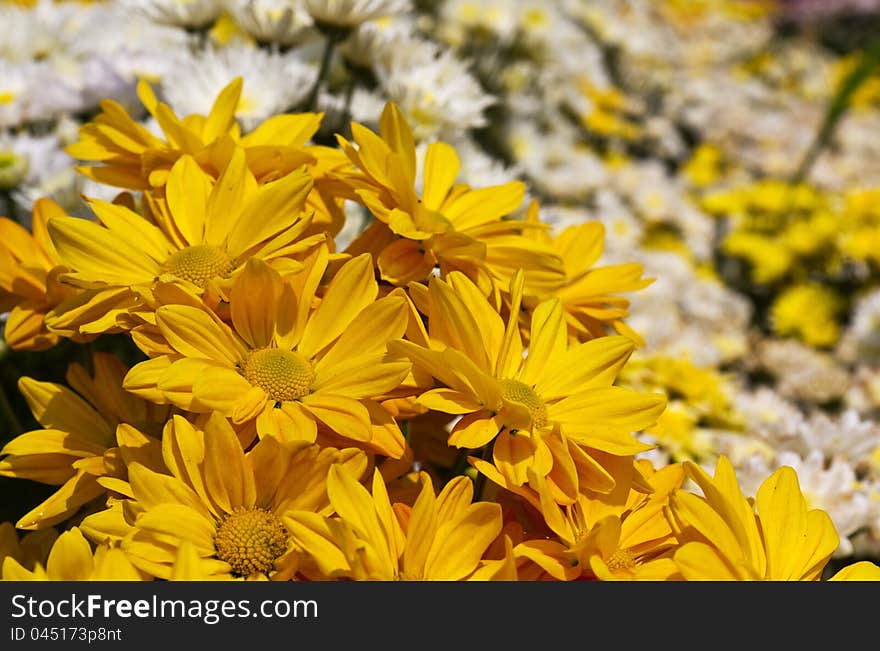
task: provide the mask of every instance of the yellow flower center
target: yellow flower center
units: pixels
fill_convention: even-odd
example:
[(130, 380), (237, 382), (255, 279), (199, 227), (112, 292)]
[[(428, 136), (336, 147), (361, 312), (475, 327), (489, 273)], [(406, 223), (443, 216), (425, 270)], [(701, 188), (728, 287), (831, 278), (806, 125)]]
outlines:
[(286, 551), (288, 538), (288, 534), (281, 522), (271, 511), (255, 508), (253, 509), (239, 509), (225, 517), (218, 525), (214, 538), (214, 542), (218, 558), (228, 563), (236, 575), (245, 577), (257, 573), (265, 573), (273, 568), (274, 561)]
[(609, 570), (614, 571), (633, 568), (636, 565), (635, 560), (631, 554), (626, 550), (622, 549), (617, 549), (606, 562)]
[(301, 398), (309, 393), (315, 377), (311, 364), (297, 352), (272, 348), (251, 351), (242, 364), (242, 374), (252, 385), (260, 387), (269, 397), (277, 402), (292, 401)]
[(14, 152), (10, 151), (0, 151), (0, 190), (9, 190), (14, 188), (20, 184), (25, 178), (29, 170), (29, 162), (27, 158), (18, 155)]
[(531, 427), (544, 427), (547, 423), (547, 410), (543, 402), (533, 389), (524, 383), (517, 380), (507, 379), (500, 380), (502, 392), (502, 400), (505, 408), (509, 411), (527, 416), (528, 424), (518, 422), (510, 423), (509, 426), (516, 429), (527, 429)]
[(229, 276), (233, 270), (235, 264), (222, 249), (209, 245), (195, 245), (183, 249), (171, 255), (164, 264), (163, 271), (189, 281), (200, 287), (205, 287), (208, 282), (216, 277), (225, 278)]

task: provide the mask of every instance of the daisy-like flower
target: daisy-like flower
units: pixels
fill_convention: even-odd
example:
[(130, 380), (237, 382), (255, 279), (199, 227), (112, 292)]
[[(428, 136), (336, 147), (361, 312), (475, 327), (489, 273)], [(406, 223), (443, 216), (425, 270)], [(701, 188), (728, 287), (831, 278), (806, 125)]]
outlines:
[(45, 315), (57, 305), (77, 294), (78, 290), (60, 283), (58, 277), (65, 270), (48, 235), (46, 225), (49, 218), (64, 214), (61, 208), (51, 200), (42, 197), (35, 204), (31, 220), (32, 234), (8, 218), (0, 216), (0, 309), (9, 312), (4, 331), (4, 340), (12, 349), (38, 351), (49, 349), (59, 342), (60, 336), (47, 330), (44, 321)]
[(95, 164), (76, 167), (77, 171), (91, 180), (107, 185), (135, 190), (144, 190), (163, 187), (167, 182), (170, 169), (184, 155), (194, 156), (205, 170), (211, 171), (216, 178), (224, 170), (221, 164), (229, 154), (228, 136), (247, 151), (248, 167), (260, 184), (276, 179), (308, 162), (313, 162), (313, 157), (301, 151), (302, 146), (312, 137), (319, 127), (323, 115), (312, 113), (276, 115), (243, 137), (235, 117), (241, 103), (243, 79), (238, 76), (221, 89), (207, 114), (190, 114), (180, 118), (167, 103), (159, 101), (150, 86), (143, 80), (137, 84), (137, 95), (160, 129), (163, 139), (132, 118), (120, 104), (110, 98), (100, 101), (101, 111), (95, 119), (80, 128), (78, 141), (66, 148), (67, 153), (77, 159)]
[(383, 580), (452, 581), (484, 579), (480, 571), (489, 548), (502, 531), (502, 511), (499, 504), (473, 501), (473, 482), (465, 477), (457, 477), (446, 483), (438, 496), (428, 473), (419, 473), (421, 489), (412, 507), (399, 503), (391, 504), (383, 476), (375, 470), (372, 481), (372, 494), (343, 466), (332, 466), (327, 479), (327, 491), (335, 513), (333, 517), (302, 511), (290, 511), (284, 519), (295, 541), (313, 560), (323, 575), (333, 578), (350, 578), (356, 580)]
[(195, 570), (213, 579), (290, 579), (299, 569), (299, 552), (283, 519), (288, 512), (301, 510), (328, 515), (332, 512), (327, 495), (326, 481), (329, 469), (337, 463), (359, 478), (367, 470), (367, 455), (356, 449), (336, 449), (304, 444), (284, 444), (273, 437), (264, 438), (245, 454), (232, 426), (216, 412), (209, 415), (200, 430), (178, 415), (167, 422), (163, 435), (163, 458), (171, 474), (161, 474), (135, 462), (130, 465), (126, 508), (115, 507), (86, 517), (81, 524), (88, 537), (101, 543), (118, 544), (135, 566), (156, 578), (169, 579), (178, 560), (178, 549), (186, 540), (195, 547), (200, 562)]
[(430, 143), (423, 162), (423, 188), (420, 197), (415, 188), (417, 167), (413, 135), (400, 109), (390, 101), (382, 112), (379, 136), (361, 125), (352, 122), (352, 131), (358, 149), (342, 137), (338, 137), (344, 152), (360, 172), (337, 175), (350, 189), (350, 198), (367, 207), (377, 220), (348, 248), (352, 253), (373, 252), (382, 279), (398, 286), (426, 279), (437, 267), (443, 275), (453, 270), (463, 271), (488, 292), (497, 285), (506, 290), (515, 269), (523, 269), (530, 292), (551, 293), (565, 281), (561, 259), (553, 250), (522, 235), (524, 229), (537, 227), (520, 220), (506, 218), (523, 202), (525, 187), (520, 181), (474, 190), (466, 184), (456, 182), (460, 161), (451, 146), (441, 142)]
[(542, 513), (549, 528), (558, 536), (558, 540), (529, 540), (519, 543), (513, 550), (518, 557), (525, 557), (536, 563), (557, 580), (571, 580), (577, 578), (608, 580), (669, 580), (679, 574), (671, 556), (677, 544), (664, 512), (670, 493), (681, 486), (685, 474), (679, 464), (668, 465), (655, 472), (648, 461), (639, 461), (639, 466), (654, 492), (646, 494), (623, 483), (609, 495), (580, 495), (574, 504), (561, 507), (552, 499), (544, 479), (531, 472), (533, 485), (537, 487), (537, 493), (520, 491)]
[(73, 527), (58, 536), (49, 554), (45, 567), (39, 562), (32, 570), (28, 570), (11, 557), (4, 558), (0, 575), (4, 581), (147, 581), (149, 577), (132, 565), (123, 551), (117, 547), (99, 546), (93, 549), (78, 527)]
[(215, 97), (235, 78), (243, 79), (243, 86), (235, 110), (235, 116), (240, 123), (244, 132), (250, 132), (266, 119), (285, 112), (296, 106), (306, 97), (317, 75), (317, 70), (303, 61), (297, 51), (273, 52), (244, 43), (237, 43), (221, 48), (210, 47), (193, 55), (162, 78), (163, 93), (170, 105), (184, 114), (208, 114)]
[(404, 295), (390, 295), (376, 301), (378, 290), (369, 253), (347, 261), (328, 284), (316, 309), (310, 310), (320, 280), (326, 270), (327, 252), (324, 247), (309, 260), (304, 271), (284, 277), (265, 263), (252, 259), (236, 280), (230, 292), (231, 327), (206, 308), (193, 305), (164, 305), (155, 310), (158, 332), (172, 351), (134, 366), (125, 379), (124, 388), (154, 401), (169, 402), (194, 412), (219, 411), (239, 426), (255, 425), (260, 436), (273, 435), (281, 439), (315, 441), (318, 435), (340, 438), (399, 459), (405, 449), (402, 434), (390, 414), (373, 400), (396, 388), (410, 372), (409, 361), (384, 362), (387, 341), (403, 336), (410, 312)]
[(323, 30), (340, 31), (350, 31), (366, 21), (402, 13), (410, 9), (410, 0), (304, 0), (305, 8), (319, 27)]
[(220, 15), (224, 8), (223, 0), (123, 0), (123, 4), (130, 10), (145, 15), (158, 23), (191, 29), (205, 29), (211, 26)]
[(21, 478), (59, 487), (57, 491), (20, 518), (15, 526), (28, 530), (45, 528), (68, 519), (85, 504), (107, 493), (114, 485), (108, 478), (125, 478), (127, 462), (135, 460), (151, 466), (156, 466), (159, 440), (141, 432), (132, 426), (157, 435), (169, 412), (169, 407), (153, 405), (122, 390), (122, 380), (128, 370), (116, 356), (98, 352), (91, 358), (95, 373), (91, 376), (82, 365), (74, 363), (68, 367), (66, 379), (70, 387), (22, 376), (17, 384), (36, 420), (44, 428), (23, 433), (9, 441), (0, 451), (0, 476)]
[[(65, 336), (81, 331), (98, 332), (126, 330), (131, 325), (124, 322), (129, 311), (149, 299), (158, 280), (180, 283), (190, 291), (215, 302), (228, 293), (232, 279), (249, 259), (258, 258), (290, 268), (293, 260), (325, 239), (323, 234), (304, 236), (312, 219), (301, 210), (314, 181), (304, 168), (260, 186), (247, 166), (243, 148), (236, 148), (217, 183), (189, 155), (178, 159), (169, 175), (164, 200), (145, 195), (150, 220), (123, 206), (98, 200), (89, 202), (100, 222), (72, 217), (52, 217), (48, 222), (48, 230), (61, 262), (68, 268), (62, 281), (85, 289), (76, 305), (56, 309), (46, 317), (48, 328)], [(109, 295), (111, 300), (97, 300)]]
[[(416, 138), (421, 141), (451, 137), (469, 129), (483, 127), (488, 123), (484, 110), (497, 102), (496, 98), (485, 92), (466, 64), (457, 57), (453, 51), (441, 49), (436, 43), (417, 38), (400, 39), (376, 65), (376, 75), (387, 97), (397, 105), (408, 118)], [(409, 52), (407, 58), (396, 55), (399, 47)]]
[(243, 2), (239, 0), (226, 1), (227, 10), (237, 24), (248, 34), (261, 43), (273, 43), (283, 46), (290, 46), (300, 43), (312, 32), (313, 20), (305, 8), (302, 0), (247, 0)]
[[(566, 226), (555, 237), (541, 228), (528, 231), (529, 236), (549, 244), (559, 255), (563, 262), (566, 279), (564, 285), (555, 291), (552, 296), (560, 299), (564, 307), (570, 334), (575, 340), (582, 341), (608, 334), (608, 327), (644, 346), (645, 341), (622, 320), (628, 315), (629, 300), (619, 294), (639, 290), (651, 284), (653, 279), (643, 277), (644, 267), (638, 263), (628, 263), (595, 267), (603, 252), (606, 230), (603, 224), (597, 221), (589, 221), (584, 223)], [(528, 209), (526, 220), (536, 224), (540, 223), (538, 202), (533, 200)]]
[(823, 571), (839, 543), (839, 536), (829, 515), (820, 509), (809, 510), (794, 470), (789, 466), (780, 467), (762, 483), (754, 500), (747, 499), (740, 489), (731, 462), (723, 455), (718, 458), (713, 478), (691, 461), (684, 461), (686, 475), (702, 489), (703, 496), (684, 490), (677, 491), (669, 498), (670, 521), (681, 544), (673, 558), (685, 580), (772, 580), (779, 581), (802, 580), (820, 580)]
[(611, 385), (635, 348), (631, 340), (621, 336), (609, 336), (570, 346), (562, 303), (558, 300), (543, 301), (531, 314), (531, 341), (525, 355), (518, 322), (523, 286), (522, 272), (518, 272), (511, 284), (511, 315), (506, 324), (473, 282), (459, 272), (451, 272), (446, 279), (432, 278), (426, 293), (429, 347), (402, 340), (389, 343), (389, 353), (410, 358), (415, 366), (432, 375), (441, 385), (422, 393), (416, 401), (429, 409), (462, 416), (451, 430), (448, 441), (453, 447), (479, 450), (483, 458), (470, 460), (478, 470), (500, 485), (531, 485), (528, 469), (546, 480), (554, 500), (562, 504), (572, 504), (583, 489), (609, 493), (617, 482), (607, 468), (607, 456), (629, 458), (652, 447), (639, 441), (632, 433), (654, 424), (666, 405), (666, 396), (653, 393), (639, 393)]

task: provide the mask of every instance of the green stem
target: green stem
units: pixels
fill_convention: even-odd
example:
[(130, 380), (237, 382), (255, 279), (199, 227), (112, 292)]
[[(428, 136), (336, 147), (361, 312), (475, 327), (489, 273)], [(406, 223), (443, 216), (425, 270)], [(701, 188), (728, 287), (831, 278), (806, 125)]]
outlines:
[(304, 105), (306, 111), (315, 111), (317, 107), (317, 101), (320, 88), (329, 70), (335, 48), (337, 44), (341, 39), (339, 34), (329, 30), (326, 34), (325, 44), (321, 60), (318, 74), (308, 95)]
[(819, 129), (797, 168), (790, 178), (792, 184), (800, 183), (806, 178), (815, 162), (830, 142), (837, 126), (848, 110), (853, 96), (858, 89), (868, 80), (880, 63), (880, 40), (876, 40), (868, 48), (858, 66), (846, 77), (835, 95), (830, 102), (822, 123)]
[(10, 428), (9, 433), (12, 439), (25, 431), (13, 408), (4, 389), (0, 388), (0, 410), (2, 413)]

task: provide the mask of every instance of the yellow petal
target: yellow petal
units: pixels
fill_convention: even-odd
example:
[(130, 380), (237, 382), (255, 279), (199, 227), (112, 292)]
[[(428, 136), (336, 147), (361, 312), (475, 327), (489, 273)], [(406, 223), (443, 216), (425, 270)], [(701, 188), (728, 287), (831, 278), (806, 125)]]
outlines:
[(726, 558), (715, 549), (703, 543), (692, 542), (684, 545), (675, 552), (674, 561), (679, 570), (686, 580), (693, 581), (732, 581), (749, 580), (745, 576), (728, 562)]
[(46, 569), (48, 574), (52, 580), (61, 581), (82, 581), (90, 579), (94, 568), (93, 556), (90, 544), (85, 538), (77, 526), (59, 535), (48, 557)]
[(344, 332), (363, 309), (374, 302), (378, 294), (378, 285), (374, 276), (371, 254), (365, 253), (346, 262), (332, 279), (318, 308), (310, 317), (305, 327), (298, 347), (299, 351), (308, 358), (314, 357)]
[(74, 277), (89, 282), (102, 282), (112, 285), (128, 286), (134, 284), (152, 282), (159, 272), (159, 264), (145, 252), (129, 243), (128, 234), (118, 234), (92, 221), (73, 217), (54, 217), (48, 221), (47, 227), (53, 243), (63, 263), (74, 271)]
[[(630, 357), (635, 347), (629, 338), (621, 336), (605, 336), (577, 345), (563, 352), (558, 351), (553, 357), (548, 358), (534, 388), (546, 401), (568, 396), (586, 389), (608, 387), (613, 383), (621, 369)], [(564, 323), (556, 325), (564, 328)], [(530, 349), (529, 358), (532, 354)]]
[(365, 406), (356, 400), (337, 395), (325, 395), (322, 391), (305, 397), (301, 403), (303, 408), (332, 431), (340, 436), (364, 442), (371, 440), (370, 416)]
[(423, 202), (429, 210), (439, 210), (442, 203), (449, 193), (459, 173), (460, 165), (458, 157), (453, 147), (443, 142), (435, 142), (428, 145), (424, 162), (424, 189), (422, 194)]
[(79, 437), (92, 440), (95, 444), (107, 446), (114, 436), (113, 427), (97, 411), (71, 390), (59, 384), (39, 381), (29, 377), (21, 377), (18, 382), (18, 387), (37, 421), (46, 428), (66, 431)]
[(275, 318), (282, 291), (282, 283), (280, 275), (266, 263), (258, 259), (251, 258), (234, 281), (230, 295), (231, 315), (234, 326), (239, 335), (253, 348), (265, 348), (272, 342), (275, 329)]
[(231, 257), (237, 258), (250, 249), (285, 230), (300, 219), (302, 208), (308, 194), (313, 186), (313, 179), (304, 167), (277, 180), (262, 186), (251, 196), (243, 208), (241, 216), (230, 233), (227, 242), (228, 252)]
[(428, 579), (453, 581), (459, 580), (473, 572), (491, 544), (502, 530), (502, 512), (500, 504), (481, 502), (470, 506), (455, 519), (442, 523), (438, 528), (436, 536), (425, 563), (425, 574)]
[(252, 471), (247, 463), (238, 438), (230, 424), (215, 411), (209, 418), (204, 428), (205, 436), (205, 453), (204, 468), (205, 486), (208, 492), (228, 514), (238, 507), (250, 508), (254, 506), (256, 495), (256, 488)]
[(246, 349), (244, 345), (229, 328), (210, 316), (207, 312), (201, 309), (184, 305), (161, 306), (156, 312), (157, 325), (169, 344), (182, 354), (188, 357), (211, 359), (234, 367), (244, 356)]

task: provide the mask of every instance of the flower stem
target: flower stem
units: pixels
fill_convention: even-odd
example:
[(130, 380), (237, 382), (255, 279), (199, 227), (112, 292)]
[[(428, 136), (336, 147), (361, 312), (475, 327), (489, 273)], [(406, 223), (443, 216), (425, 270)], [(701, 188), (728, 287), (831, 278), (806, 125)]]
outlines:
[(309, 93), (305, 102), (305, 109), (308, 111), (315, 111), (317, 107), (317, 102), (320, 88), (329, 70), (335, 48), (337, 44), (341, 39), (340, 35), (333, 31), (327, 31), (326, 38), (318, 74)]
[(791, 184), (800, 183), (806, 178), (815, 162), (830, 142), (837, 126), (850, 107), (852, 98), (855, 93), (870, 77), (880, 64), (880, 38), (869, 46), (859, 63), (842, 82), (837, 92), (829, 104), (821, 126), (790, 179)]

